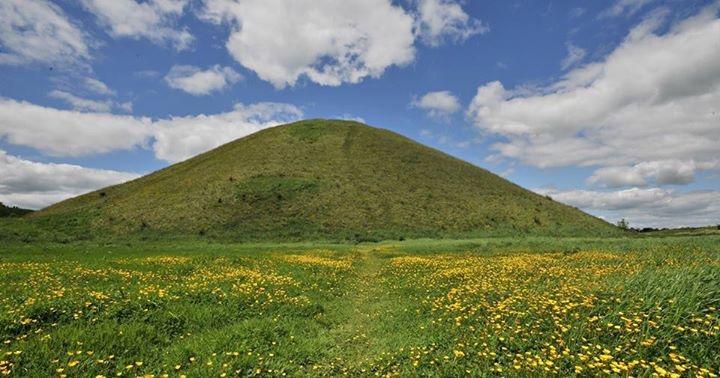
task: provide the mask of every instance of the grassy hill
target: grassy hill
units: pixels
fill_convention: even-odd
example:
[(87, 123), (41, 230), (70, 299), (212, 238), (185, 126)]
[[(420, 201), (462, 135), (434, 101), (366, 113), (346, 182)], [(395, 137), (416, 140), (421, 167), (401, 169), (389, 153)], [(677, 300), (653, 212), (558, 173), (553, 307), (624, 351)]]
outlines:
[(460, 237), (527, 234), (544, 235), (604, 235), (620, 233), (615, 227), (597, 218), (524, 189), (492, 173), (412, 141), (395, 133), (354, 122), (331, 120), (308, 120), (264, 130), (128, 183), (106, 188), (56, 204), (29, 216), (32, 222), (71, 234), (91, 235), (96, 234), (200, 235), (243, 240), (275, 240), (330, 239), (371, 240), (424, 237)]

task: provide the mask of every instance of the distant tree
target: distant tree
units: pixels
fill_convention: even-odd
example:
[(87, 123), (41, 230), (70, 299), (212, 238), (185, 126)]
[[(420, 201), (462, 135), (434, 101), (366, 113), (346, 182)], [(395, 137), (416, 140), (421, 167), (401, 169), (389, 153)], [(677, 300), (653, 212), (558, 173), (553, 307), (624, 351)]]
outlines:
[(0, 203), (0, 218), (9, 217), (19, 217), (31, 212), (31, 210), (19, 208), (16, 206), (8, 206), (1, 202)]
[(720, 230), (720, 224), (718, 224), (717, 227), (718, 230)]
[(622, 229), (624, 230), (628, 230), (629, 228), (629, 222), (628, 222), (623, 218), (617, 222), (617, 226)]

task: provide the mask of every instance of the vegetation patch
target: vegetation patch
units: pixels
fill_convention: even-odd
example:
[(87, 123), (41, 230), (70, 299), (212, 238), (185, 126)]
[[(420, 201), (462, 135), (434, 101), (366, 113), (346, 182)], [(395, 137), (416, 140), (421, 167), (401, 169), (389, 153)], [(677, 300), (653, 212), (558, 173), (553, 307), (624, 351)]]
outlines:
[(237, 184), (236, 191), (236, 198), (240, 201), (250, 204), (256, 204), (260, 202), (271, 202), (277, 204), (295, 199), (299, 196), (316, 192), (320, 185), (320, 180), (315, 180), (295, 177), (273, 176), (256, 176), (243, 181)]
[(333, 127), (330, 123), (319, 121), (311, 121), (295, 124), (289, 127), (289, 133), (302, 141), (311, 143), (316, 142), (322, 137), (332, 132), (331, 127)]

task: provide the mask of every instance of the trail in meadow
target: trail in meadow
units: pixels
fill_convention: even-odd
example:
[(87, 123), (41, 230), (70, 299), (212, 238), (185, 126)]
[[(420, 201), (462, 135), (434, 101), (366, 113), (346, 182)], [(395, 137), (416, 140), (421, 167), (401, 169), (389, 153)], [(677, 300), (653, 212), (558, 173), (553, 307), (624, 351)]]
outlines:
[(401, 325), (395, 324), (397, 317), (397, 313), (403, 311), (404, 307), (402, 298), (398, 298), (388, 286), (383, 271), (391, 259), (383, 257), (384, 252), (371, 249), (358, 249), (356, 253), (354, 269), (354, 274), (350, 276), (349, 293), (335, 313), (341, 319), (331, 332), (334, 344), (331, 356), (338, 356), (342, 359), (337, 363), (347, 368), (363, 370), (372, 360), (376, 360), (394, 341), (393, 335), (389, 331), (397, 329)]

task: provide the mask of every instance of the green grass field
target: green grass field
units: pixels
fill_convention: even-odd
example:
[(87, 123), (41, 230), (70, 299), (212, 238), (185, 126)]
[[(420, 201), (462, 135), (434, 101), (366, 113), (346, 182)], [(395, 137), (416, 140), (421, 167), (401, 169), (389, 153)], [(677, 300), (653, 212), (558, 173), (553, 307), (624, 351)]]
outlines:
[(720, 237), (695, 237), (591, 239), (553, 239), (549, 238), (418, 241), (349, 245), (313, 244), (239, 244), (107, 242), (64, 244), (8, 244), (0, 252), (0, 376), (114, 376), (359, 375), (526, 375), (712, 376), (720, 373)]

